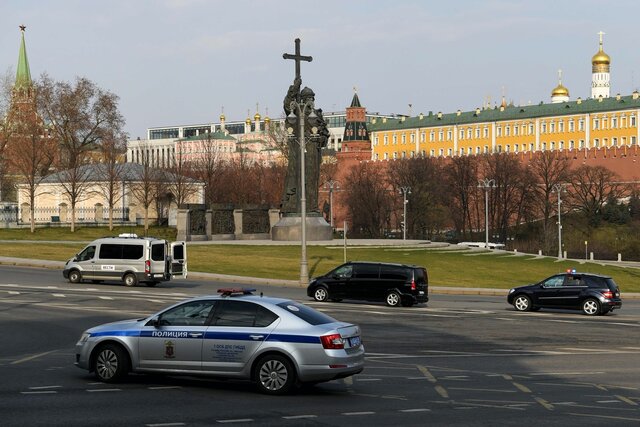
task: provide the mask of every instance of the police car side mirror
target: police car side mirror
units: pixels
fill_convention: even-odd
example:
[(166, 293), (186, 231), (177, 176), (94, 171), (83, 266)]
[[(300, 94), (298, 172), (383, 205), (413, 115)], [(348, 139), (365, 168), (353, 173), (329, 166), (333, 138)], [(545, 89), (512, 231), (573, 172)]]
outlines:
[(155, 317), (151, 319), (148, 324), (151, 326), (157, 327), (156, 328), (160, 326), (160, 321), (159, 317)]

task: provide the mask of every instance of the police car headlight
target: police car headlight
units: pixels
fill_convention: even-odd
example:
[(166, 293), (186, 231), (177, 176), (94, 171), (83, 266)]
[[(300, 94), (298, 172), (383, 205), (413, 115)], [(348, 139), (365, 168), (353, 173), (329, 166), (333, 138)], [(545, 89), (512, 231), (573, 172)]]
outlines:
[(516, 290), (512, 288), (511, 290), (510, 288), (509, 294), (513, 293), (513, 292)]
[(88, 340), (91, 335), (91, 334), (86, 332), (82, 334), (77, 344), (83, 344)]

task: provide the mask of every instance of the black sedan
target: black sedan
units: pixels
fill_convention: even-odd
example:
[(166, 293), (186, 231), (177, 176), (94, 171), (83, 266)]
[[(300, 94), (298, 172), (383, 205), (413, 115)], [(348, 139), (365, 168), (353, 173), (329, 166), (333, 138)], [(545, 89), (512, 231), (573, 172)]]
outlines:
[(517, 311), (536, 311), (542, 308), (581, 309), (585, 315), (594, 315), (605, 314), (615, 309), (619, 309), (622, 304), (619, 288), (611, 277), (587, 273), (579, 273), (574, 270), (570, 270), (565, 273), (554, 275), (538, 283), (514, 288), (509, 291), (508, 298), (508, 303), (513, 305)]

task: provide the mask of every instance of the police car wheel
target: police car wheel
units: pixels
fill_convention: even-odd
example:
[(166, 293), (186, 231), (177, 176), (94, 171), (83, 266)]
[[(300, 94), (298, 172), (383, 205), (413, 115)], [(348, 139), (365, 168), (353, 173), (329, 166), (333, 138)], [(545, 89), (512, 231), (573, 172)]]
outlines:
[(135, 286), (137, 283), (137, 279), (135, 275), (130, 273), (128, 274), (127, 274), (123, 277), (123, 281), (125, 285), (125, 286), (130, 287)]
[(93, 366), (95, 374), (98, 380), (109, 383), (116, 382), (125, 376), (128, 370), (128, 358), (123, 349), (119, 346), (111, 344), (106, 344), (98, 350)]
[(295, 371), (291, 363), (285, 357), (277, 355), (267, 355), (258, 362), (255, 369), (255, 378), (258, 389), (263, 393), (277, 395), (286, 393), (292, 388), (295, 383), (296, 377)]
[(76, 270), (74, 270), (69, 273), (69, 281), (72, 283), (80, 283), (82, 279), (82, 276), (80, 272)]

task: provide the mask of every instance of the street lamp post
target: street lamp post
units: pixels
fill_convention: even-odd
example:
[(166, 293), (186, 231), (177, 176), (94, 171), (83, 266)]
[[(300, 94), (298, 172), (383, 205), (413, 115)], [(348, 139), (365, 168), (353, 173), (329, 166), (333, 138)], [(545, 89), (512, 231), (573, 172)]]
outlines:
[(400, 192), (403, 196), (403, 222), (402, 220), (403, 228), (403, 240), (406, 240), (407, 220), (407, 214), (408, 194), (411, 194), (411, 187), (407, 186), (403, 186), (401, 187), (400, 188)]
[(325, 184), (328, 188), (329, 189), (330, 205), (330, 225), (333, 231), (334, 227), (333, 208), (333, 192), (334, 188), (339, 189), (339, 186), (337, 181), (330, 179)]
[(562, 236), (561, 213), (561, 194), (565, 189), (566, 184), (557, 183), (553, 185), (553, 192), (557, 193), (557, 200), (558, 206), (557, 211), (558, 219), (557, 223), (558, 227), (558, 259), (563, 259), (562, 248)]
[[(289, 124), (293, 124), (298, 121), (300, 136), (298, 142), (300, 146), (300, 197), (301, 231), (301, 250), (300, 273), (300, 280), (299, 282), (301, 286), (306, 286), (309, 281), (306, 245), (306, 192), (305, 159), (306, 143), (305, 134), (305, 118), (308, 111), (309, 113), (309, 119), (312, 126), (312, 133), (317, 135), (318, 129), (313, 124), (317, 117), (314, 111), (314, 101), (310, 99), (304, 102), (292, 101), (290, 104), (291, 113), (286, 117)], [(288, 132), (291, 137), (293, 134), (293, 128), (289, 126)], [(293, 114), (295, 110), (298, 114)]]
[(496, 188), (495, 181), (496, 180), (486, 178), (478, 180), (478, 188), (483, 188), (485, 192), (485, 248), (488, 249), (489, 237), (488, 211), (488, 193), (490, 188)]

